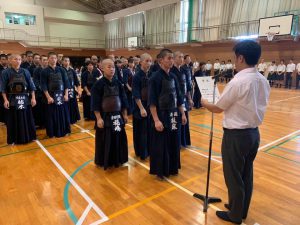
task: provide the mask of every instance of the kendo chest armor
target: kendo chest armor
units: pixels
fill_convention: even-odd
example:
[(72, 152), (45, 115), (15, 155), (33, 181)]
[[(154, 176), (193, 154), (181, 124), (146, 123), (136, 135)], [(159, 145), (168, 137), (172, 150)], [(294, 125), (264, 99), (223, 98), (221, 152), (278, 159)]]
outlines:
[(11, 94), (27, 94), (28, 92), (28, 86), (25, 77), (23, 73), (19, 73), (21, 74), (13, 74), (10, 78), (8, 85), (8, 93)]
[(96, 81), (96, 79), (93, 75), (93, 73), (88, 73), (87, 80), (87, 88), (90, 90)]
[(172, 110), (176, 108), (177, 108), (177, 98), (175, 84), (175, 80), (173, 79), (169, 80), (165, 78), (162, 79), (162, 84), (161, 91), (159, 97), (159, 109), (162, 110)]
[(148, 83), (149, 79), (146, 74), (142, 79), (141, 92), (141, 100), (144, 101), (148, 101)]
[(68, 70), (67, 73), (68, 79), (71, 87), (72, 89), (74, 85), (74, 81), (73, 74), (72, 70)]
[(119, 87), (115, 85), (111, 86), (106, 84), (104, 86), (104, 91), (103, 96), (102, 103), (101, 107), (103, 112), (117, 112), (121, 111), (121, 100), (119, 94)]
[(62, 78), (62, 74), (59, 72), (55, 73), (50, 73), (50, 75), (48, 81), (48, 87), (49, 92), (53, 93), (59, 91), (64, 91), (64, 86)]

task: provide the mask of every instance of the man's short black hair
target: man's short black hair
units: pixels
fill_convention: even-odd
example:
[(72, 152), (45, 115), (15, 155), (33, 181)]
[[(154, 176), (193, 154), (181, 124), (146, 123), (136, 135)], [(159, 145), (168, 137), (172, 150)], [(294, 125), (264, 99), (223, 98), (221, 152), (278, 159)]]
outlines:
[(31, 51), (26, 51), (25, 54), (26, 56), (31, 55), (33, 55), (33, 52)]
[(173, 54), (173, 53), (170, 49), (164, 48), (166, 49), (162, 49), (158, 55), (157, 58), (160, 59), (164, 58), (167, 54)]
[(33, 55), (33, 59), (35, 56), (41, 56), (37, 53), (34, 53)]
[(134, 63), (134, 59), (133, 58), (129, 58), (128, 61), (128, 63)]
[(258, 62), (261, 55), (261, 46), (256, 42), (252, 40), (245, 40), (236, 44), (233, 49), (234, 52), (237, 57), (241, 55), (243, 56), (247, 65), (251, 66), (255, 66)]
[(190, 55), (184, 55), (184, 60), (186, 60), (189, 56)]

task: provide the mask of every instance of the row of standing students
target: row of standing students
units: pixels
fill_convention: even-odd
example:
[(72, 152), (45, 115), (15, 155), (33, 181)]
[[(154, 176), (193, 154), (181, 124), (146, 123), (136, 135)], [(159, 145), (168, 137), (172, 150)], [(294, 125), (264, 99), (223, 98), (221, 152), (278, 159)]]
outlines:
[(29, 72), (28, 68), (21, 68), (21, 57), (17, 54), (10, 55), (9, 60), (9, 67), (1, 72), (0, 89), (4, 102), (4, 114), (7, 131), (7, 144), (24, 144), (36, 139), (36, 126), (41, 128), (46, 127), (46, 132), (48, 137), (62, 137), (72, 132), (70, 124), (80, 120), (80, 116), (76, 98), (77, 88), (79, 84), (75, 71), (70, 68), (70, 60), (66, 56), (64, 59), (64, 66), (57, 64), (57, 54), (52, 52), (48, 56), (41, 56), (41, 64), (36, 64), (31, 73)]
[[(133, 137), (135, 154), (143, 160), (150, 156), (150, 173), (161, 179), (165, 176), (177, 175), (181, 167), (180, 158), (180, 152), (181, 146), (186, 146), (191, 144), (188, 123), (188, 112), (193, 106), (193, 102), (191, 97), (192, 83), (192, 69), (184, 70), (183, 63), (183, 54), (179, 52), (174, 53), (167, 49), (163, 49), (157, 57), (159, 62), (152, 66), (152, 59), (150, 55), (146, 53), (141, 55), (140, 68), (133, 77), (132, 84), (133, 114)], [(95, 160), (95, 164), (106, 169), (113, 166), (117, 167), (128, 161), (128, 147), (125, 126), (127, 119), (128, 100), (124, 86), (116, 75), (115, 63), (110, 59), (106, 59), (102, 61), (103, 74), (104, 76), (95, 83), (91, 90), (91, 108), (96, 117)]]

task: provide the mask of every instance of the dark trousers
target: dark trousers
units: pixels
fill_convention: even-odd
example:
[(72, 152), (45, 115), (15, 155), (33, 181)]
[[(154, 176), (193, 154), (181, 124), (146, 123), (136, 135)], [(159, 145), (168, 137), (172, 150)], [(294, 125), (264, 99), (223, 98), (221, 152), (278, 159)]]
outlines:
[(287, 88), (291, 89), (292, 83), (292, 72), (288, 72), (286, 73), (285, 88)]
[(296, 77), (296, 89), (300, 88), (299, 87), (300, 78), (300, 74), (297, 74)]
[(228, 191), (229, 203), (230, 211), (227, 213), (231, 220), (236, 221), (240, 221), (247, 216), (252, 194), (253, 186), (253, 162), (256, 156), (258, 149), (260, 140), (260, 136), (258, 128), (254, 128), (256, 129), (232, 130), (224, 129), (224, 133), (222, 143), (222, 151), (223, 169), (225, 181)]

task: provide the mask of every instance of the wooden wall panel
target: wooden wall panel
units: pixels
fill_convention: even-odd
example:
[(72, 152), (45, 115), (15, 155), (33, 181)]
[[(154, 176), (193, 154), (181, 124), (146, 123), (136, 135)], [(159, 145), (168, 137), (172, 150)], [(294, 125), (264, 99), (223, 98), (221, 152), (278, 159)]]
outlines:
[(104, 49), (96, 50), (83, 49), (81, 50), (76, 50), (68, 48), (41, 48), (25, 47), (19, 43), (17, 42), (0, 42), (0, 52), (3, 53), (23, 53), (28, 50), (30, 50), (36, 53), (47, 55), (48, 52), (53, 51), (57, 53), (61, 53), (67, 56), (72, 56), (89, 57), (95, 54), (95, 55), (104, 57), (106, 53)]

